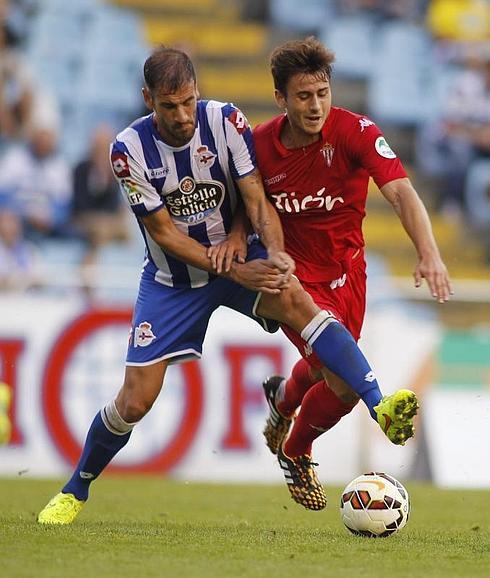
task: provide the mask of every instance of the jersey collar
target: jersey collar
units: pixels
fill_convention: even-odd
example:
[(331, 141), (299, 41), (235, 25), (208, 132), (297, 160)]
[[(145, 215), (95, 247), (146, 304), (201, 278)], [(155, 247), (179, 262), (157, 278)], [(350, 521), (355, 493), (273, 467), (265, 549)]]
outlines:
[[(286, 157), (295, 153), (297, 149), (288, 149), (281, 143), (280, 135), (284, 125), (287, 121), (287, 114), (284, 114), (277, 117), (274, 125), (272, 138), (275, 146), (281, 157)], [(322, 146), (325, 144), (327, 135), (334, 119), (336, 108), (332, 107), (328, 116), (321, 130), (321, 139), (304, 148), (307, 148), (318, 146)]]

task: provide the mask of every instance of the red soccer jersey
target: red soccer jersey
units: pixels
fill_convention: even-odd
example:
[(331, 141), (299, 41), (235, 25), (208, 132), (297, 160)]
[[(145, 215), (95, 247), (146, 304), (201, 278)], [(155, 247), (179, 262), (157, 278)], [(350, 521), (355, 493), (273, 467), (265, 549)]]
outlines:
[(311, 282), (327, 281), (339, 278), (351, 268), (351, 262), (354, 255), (362, 256), (364, 244), (362, 225), (365, 212), (369, 176), (373, 177), (378, 188), (395, 179), (407, 177), (402, 164), (390, 148), (378, 127), (367, 118), (333, 106), (323, 127), (320, 140), (308, 146), (296, 149), (286, 149), (280, 141), (280, 132), (287, 119), (284, 114), (254, 128), (254, 136), (258, 165), (263, 178), (267, 195), (278, 211), (284, 231), (286, 250), (296, 262), (296, 274), (300, 280)]

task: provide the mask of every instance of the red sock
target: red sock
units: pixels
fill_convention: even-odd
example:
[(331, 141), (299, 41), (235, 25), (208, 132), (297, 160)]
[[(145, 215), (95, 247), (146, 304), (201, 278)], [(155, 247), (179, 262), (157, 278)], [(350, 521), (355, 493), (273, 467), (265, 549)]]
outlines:
[(355, 404), (347, 404), (341, 401), (328, 386), (324, 380), (315, 384), (306, 394), (301, 405), (301, 409), (295, 421), (292, 429), (284, 445), (284, 453), (290, 457), (296, 457), (305, 454), (311, 455), (312, 442), (323, 433), (333, 427), (341, 418), (352, 410)]
[(300, 359), (295, 365), (292, 370), (291, 375), (287, 380), (284, 389), (284, 396), (282, 400), (276, 400), (278, 409), (285, 416), (291, 416), (301, 404), (305, 393), (317, 382), (311, 375), (310, 366), (306, 360)]

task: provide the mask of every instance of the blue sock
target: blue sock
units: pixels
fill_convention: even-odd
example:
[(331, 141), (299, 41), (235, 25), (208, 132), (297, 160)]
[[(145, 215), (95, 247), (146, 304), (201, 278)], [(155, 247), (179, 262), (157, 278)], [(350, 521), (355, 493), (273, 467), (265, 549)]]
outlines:
[(374, 408), (383, 397), (377, 381), (369, 364), (349, 331), (340, 323), (323, 310), (308, 325), (301, 334), (310, 345), (325, 366), (345, 381), (361, 398), (368, 408), (373, 419), (377, 420)]
[(61, 491), (64, 493), (73, 493), (77, 499), (84, 501), (88, 499), (89, 487), (92, 481), (94, 481), (120, 449), (124, 447), (128, 441), (132, 430), (120, 435), (115, 434), (108, 430), (101, 417), (100, 411), (98, 412), (93, 421), (87, 435), (84, 448), (78, 464), (71, 478)]

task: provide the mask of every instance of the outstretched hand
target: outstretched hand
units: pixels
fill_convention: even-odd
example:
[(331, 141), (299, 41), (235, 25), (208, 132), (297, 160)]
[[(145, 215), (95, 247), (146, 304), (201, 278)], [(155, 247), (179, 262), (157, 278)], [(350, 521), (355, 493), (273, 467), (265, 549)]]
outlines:
[(415, 287), (420, 287), (422, 283), (422, 279), (425, 278), (433, 297), (440, 303), (447, 302), (452, 294), (454, 294), (447, 269), (441, 258), (439, 256), (430, 258), (421, 258), (418, 263), (413, 274), (415, 282)]

